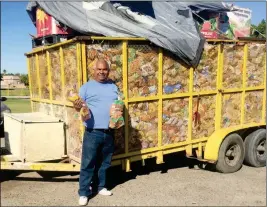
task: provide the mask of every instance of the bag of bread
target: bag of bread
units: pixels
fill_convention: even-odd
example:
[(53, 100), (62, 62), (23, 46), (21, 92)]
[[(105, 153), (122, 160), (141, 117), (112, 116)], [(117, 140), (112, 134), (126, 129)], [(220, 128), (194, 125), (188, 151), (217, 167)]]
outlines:
[(110, 112), (110, 119), (109, 128), (116, 129), (120, 128), (121, 127), (125, 124), (124, 120), (123, 115), (124, 102), (121, 100), (121, 96), (119, 96), (118, 100), (115, 100), (111, 107)]
[[(83, 102), (82, 107), (80, 111), (81, 120), (84, 121), (90, 120), (91, 116), (89, 108), (85, 102)], [(67, 92), (67, 99), (73, 103), (81, 97), (78, 94), (75, 89), (69, 89)]]

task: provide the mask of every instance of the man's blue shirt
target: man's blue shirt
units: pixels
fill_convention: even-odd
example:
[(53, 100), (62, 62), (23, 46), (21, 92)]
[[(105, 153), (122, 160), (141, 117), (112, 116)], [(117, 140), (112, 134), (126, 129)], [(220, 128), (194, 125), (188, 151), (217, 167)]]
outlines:
[(108, 129), (110, 117), (110, 109), (113, 102), (118, 99), (118, 89), (116, 85), (111, 81), (108, 81), (104, 83), (101, 83), (94, 80), (91, 80), (81, 86), (79, 93), (80, 97), (86, 102), (88, 107), (89, 107), (91, 114), (91, 118), (85, 122), (84, 121), (84, 125), (88, 128), (93, 129)]

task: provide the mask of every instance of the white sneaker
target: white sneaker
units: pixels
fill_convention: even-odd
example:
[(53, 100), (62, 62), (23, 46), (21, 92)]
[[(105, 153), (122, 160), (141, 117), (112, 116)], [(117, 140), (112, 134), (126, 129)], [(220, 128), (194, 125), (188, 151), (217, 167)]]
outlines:
[(80, 206), (84, 206), (87, 205), (88, 201), (88, 197), (84, 196), (80, 196), (79, 200), (79, 204)]
[(106, 196), (111, 196), (113, 194), (110, 190), (109, 192), (106, 188), (104, 188), (98, 192), (98, 194)]

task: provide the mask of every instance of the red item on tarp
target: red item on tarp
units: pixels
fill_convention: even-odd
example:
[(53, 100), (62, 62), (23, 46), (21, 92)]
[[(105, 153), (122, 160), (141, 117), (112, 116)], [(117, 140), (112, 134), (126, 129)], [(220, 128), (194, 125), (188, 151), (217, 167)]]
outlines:
[(59, 25), (55, 19), (51, 16), (39, 8), (36, 11), (36, 23), (37, 33), (37, 37), (41, 37), (51, 35), (60, 34), (62, 35), (71, 33), (71, 29), (67, 28), (65, 31), (65, 28)]

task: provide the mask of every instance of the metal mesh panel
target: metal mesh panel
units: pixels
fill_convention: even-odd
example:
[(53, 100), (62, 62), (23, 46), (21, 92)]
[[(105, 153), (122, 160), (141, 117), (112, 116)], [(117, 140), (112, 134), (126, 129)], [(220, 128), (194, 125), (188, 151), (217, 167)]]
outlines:
[(39, 102), (37, 102), (33, 101), (32, 103), (33, 111), (31, 112), (38, 112), (39, 110), (39, 104), (40, 106)]
[(167, 100), (163, 101), (163, 113), (162, 117), (163, 119), (162, 133), (163, 139), (161, 144), (166, 145), (179, 142), (184, 141), (187, 139), (188, 129), (188, 113), (189, 101), (188, 97), (183, 99)]
[(31, 80), (31, 84), (32, 96), (33, 98), (37, 98), (39, 97), (38, 86), (37, 67), (36, 69), (36, 58), (37, 57), (34, 56), (30, 57), (30, 68)]
[(224, 55), (223, 74), (223, 87), (226, 88), (241, 88), (242, 86), (242, 78), (244, 50), (244, 46), (228, 45), (224, 45)]
[(51, 104), (45, 103), (41, 103), (40, 101), (39, 106), (39, 110), (37, 111), (42, 112), (48, 115), (53, 115), (52, 108), (51, 109)]
[(50, 52), (51, 68), (52, 84), (52, 88), (53, 94), (52, 92), (53, 98), (53, 100), (63, 100), (62, 93), (61, 75), (60, 62), (60, 58), (59, 49), (55, 49), (57, 50), (51, 50)]
[(158, 142), (158, 107), (158, 103), (156, 102), (141, 102), (143, 103), (139, 103), (129, 104), (129, 151), (133, 151), (143, 149), (154, 147), (156, 147)]
[(123, 82), (122, 61), (122, 45), (121, 43), (113, 42), (109, 42), (111, 43), (97, 44), (93, 44), (87, 45), (87, 67), (89, 71), (88, 76), (89, 79), (91, 79), (93, 74), (93, 70), (96, 62), (98, 59), (103, 58), (109, 63), (110, 67), (110, 71), (109, 78), (113, 80), (114, 82), (118, 87), (120, 91), (123, 91)]
[(189, 90), (189, 78), (190, 70), (181, 65), (175, 57), (169, 53), (165, 55), (164, 54), (163, 63), (163, 93), (166, 94), (171, 94), (188, 92)]
[(157, 95), (158, 87), (158, 49), (147, 45), (129, 44), (128, 47), (128, 88), (129, 98), (136, 97), (144, 96)]
[(264, 70), (266, 70), (265, 65), (266, 49), (266, 45), (264, 44), (255, 44), (251, 43), (253, 44), (249, 44), (248, 49), (247, 72), (247, 86), (253, 87), (254, 86), (259, 86), (263, 85), (264, 81)]
[(231, 94), (227, 94), (223, 95), (222, 115), (222, 123), (221, 123), (223, 128), (226, 127), (234, 126), (240, 124), (241, 114), (241, 93), (235, 93)]
[(218, 46), (216, 45), (211, 45), (207, 43), (206, 42), (204, 49), (202, 56), (202, 57), (198, 66), (194, 72), (194, 91), (200, 92), (201, 91), (215, 90), (216, 88), (217, 67), (218, 57)]
[[(76, 89), (77, 91), (79, 90), (78, 83), (78, 78), (77, 53), (76, 44), (74, 44), (63, 48), (63, 59), (65, 78), (65, 92), (66, 92), (69, 90), (70, 89)], [(64, 96), (65, 99), (67, 96), (67, 94), (65, 93)]]
[(64, 106), (60, 105), (52, 105), (52, 112), (54, 116), (61, 119), (62, 120), (66, 121), (66, 117), (65, 110)]
[(123, 127), (120, 128), (115, 130), (114, 139), (114, 155), (121, 154), (125, 152), (125, 128)]
[(39, 55), (39, 64), (40, 78), (41, 94), (41, 98), (44, 99), (49, 99), (49, 83), (48, 72), (48, 68), (46, 56), (46, 53), (43, 53)]
[(214, 96), (203, 96), (199, 97), (194, 97), (193, 100), (193, 114), (192, 135), (192, 139), (194, 139), (211, 136), (210, 135), (215, 131), (215, 109), (216, 97)]
[(252, 92), (246, 92), (245, 97), (245, 123), (250, 123), (254, 122), (258, 123), (261, 122), (262, 117), (263, 103), (263, 91), (254, 91)]
[(79, 159), (81, 158), (82, 147), (82, 138), (83, 136), (81, 130), (81, 122), (79, 113), (74, 109), (70, 107), (66, 107), (67, 116), (67, 120), (65, 120), (67, 125), (67, 131), (68, 149), (68, 153), (74, 156)]

